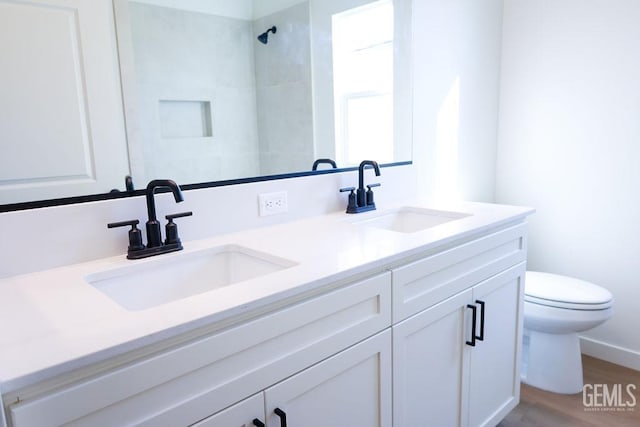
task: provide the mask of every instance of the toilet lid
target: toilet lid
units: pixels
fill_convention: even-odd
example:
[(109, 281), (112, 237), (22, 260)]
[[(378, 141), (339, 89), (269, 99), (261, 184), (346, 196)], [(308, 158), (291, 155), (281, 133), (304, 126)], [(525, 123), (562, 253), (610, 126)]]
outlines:
[(609, 291), (592, 283), (570, 277), (547, 273), (527, 271), (525, 283), (525, 301), (534, 302), (540, 304), (563, 308), (591, 310), (605, 309), (611, 306), (613, 296)]

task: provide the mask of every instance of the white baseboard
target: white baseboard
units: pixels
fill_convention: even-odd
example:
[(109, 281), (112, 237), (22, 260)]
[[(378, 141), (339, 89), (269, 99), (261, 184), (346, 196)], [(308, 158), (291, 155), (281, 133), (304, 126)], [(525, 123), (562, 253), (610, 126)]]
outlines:
[(635, 351), (589, 338), (584, 337), (580, 337), (581, 351), (584, 354), (632, 369), (640, 371), (640, 353)]

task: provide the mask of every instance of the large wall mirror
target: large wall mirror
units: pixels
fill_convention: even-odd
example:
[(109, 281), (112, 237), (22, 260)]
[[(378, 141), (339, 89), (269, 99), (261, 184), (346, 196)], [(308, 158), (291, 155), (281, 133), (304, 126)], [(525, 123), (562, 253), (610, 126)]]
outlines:
[[(3, 182), (15, 189), (17, 183), (28, 182), (30, 164), (21, 157), (34, 158), (32, 147), (15, 154), (9, 147), (27, 134), (14, 132), (0, 142), (3, 151), (17, 157), (4, 160), (0, 174), (0, 205), (110, 192), (114, 189), (125, 192), (125, 175), (131, 175), (136, 188), (143, 188), (150, 179), (170, 178), (182, 185), (237, 180), (309, 172), (317, 158), (333, 159), (339, 169), (356, 166), (362, 159), (373, 159), (382, 164), (401, 164), (411, 160), (411, 0), (114, 0), (117, 46), (126, 124), (126, 142), (112, 144), (114, 152), (104, 153), (120, 166), (106, 167), (114, 176), (105, 184), (66, 189), (56, 184), (37, 191), (2, 191)], [(72, 151), (55, 149), (45, 153), (47, 164), (59, 163), (53, 156), (69, 156)], [(319, 170), (333, 167), (328, 164), (320, 164)], [(11, 128), (11, 123), (0, 122), (1, 127)], [(95, 149), (92, 156), (104, 155)]]

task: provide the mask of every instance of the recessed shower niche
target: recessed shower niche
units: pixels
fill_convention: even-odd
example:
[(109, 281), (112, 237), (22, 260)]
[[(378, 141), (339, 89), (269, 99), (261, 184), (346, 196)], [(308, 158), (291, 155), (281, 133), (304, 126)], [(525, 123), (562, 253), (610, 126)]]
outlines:
[(195, 138), (212, 137), (211, 101), (165, 100), (159, 100), (159, 116), (161, 135), (163, 139), (186, 138)]

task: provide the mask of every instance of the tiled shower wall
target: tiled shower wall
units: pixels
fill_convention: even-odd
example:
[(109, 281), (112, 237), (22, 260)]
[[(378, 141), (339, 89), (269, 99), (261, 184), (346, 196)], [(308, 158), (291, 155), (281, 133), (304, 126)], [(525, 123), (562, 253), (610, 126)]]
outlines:
[(312, 96), (309, 9), (309, 2), (304, 2), (253, 21), (254, 37), (275, 25), (277, 29), (276, 34), (269, 33), (268, 44), (255, 43), (255, 57), (257, 96), (257, 115), (259, 134), (260, 156), (260, 173), (266, 175), (288, 171), (310, 169), (314, 160)]
[[(137, 180), (143, 182), (165, 174), (168, 169), (176, 182), (199, 182), (260, 175), (259, 162), (253, 49), (255, 42), (252, 23), (248, 21), (138, 3), (130, 1), (130, 14), (134, 54), (136, 82), (143, 165), (132, 164)], [(180, 107), (181, 102), (185, 105), (195, 105), (194, 100), (204, 107), (200, 117), (187, 117), (182, 125), (202, 123), (202, 129), (172, 129), (170, 136), (160, 130), (168, 127), (161, 107)], [(202, 119), (210, 110), (210, 124)], [(186, 114), (198, 113), (197, 109), (190, 109)], [(144, 170), (143, 178), (137, 175), (140, 170)]]

